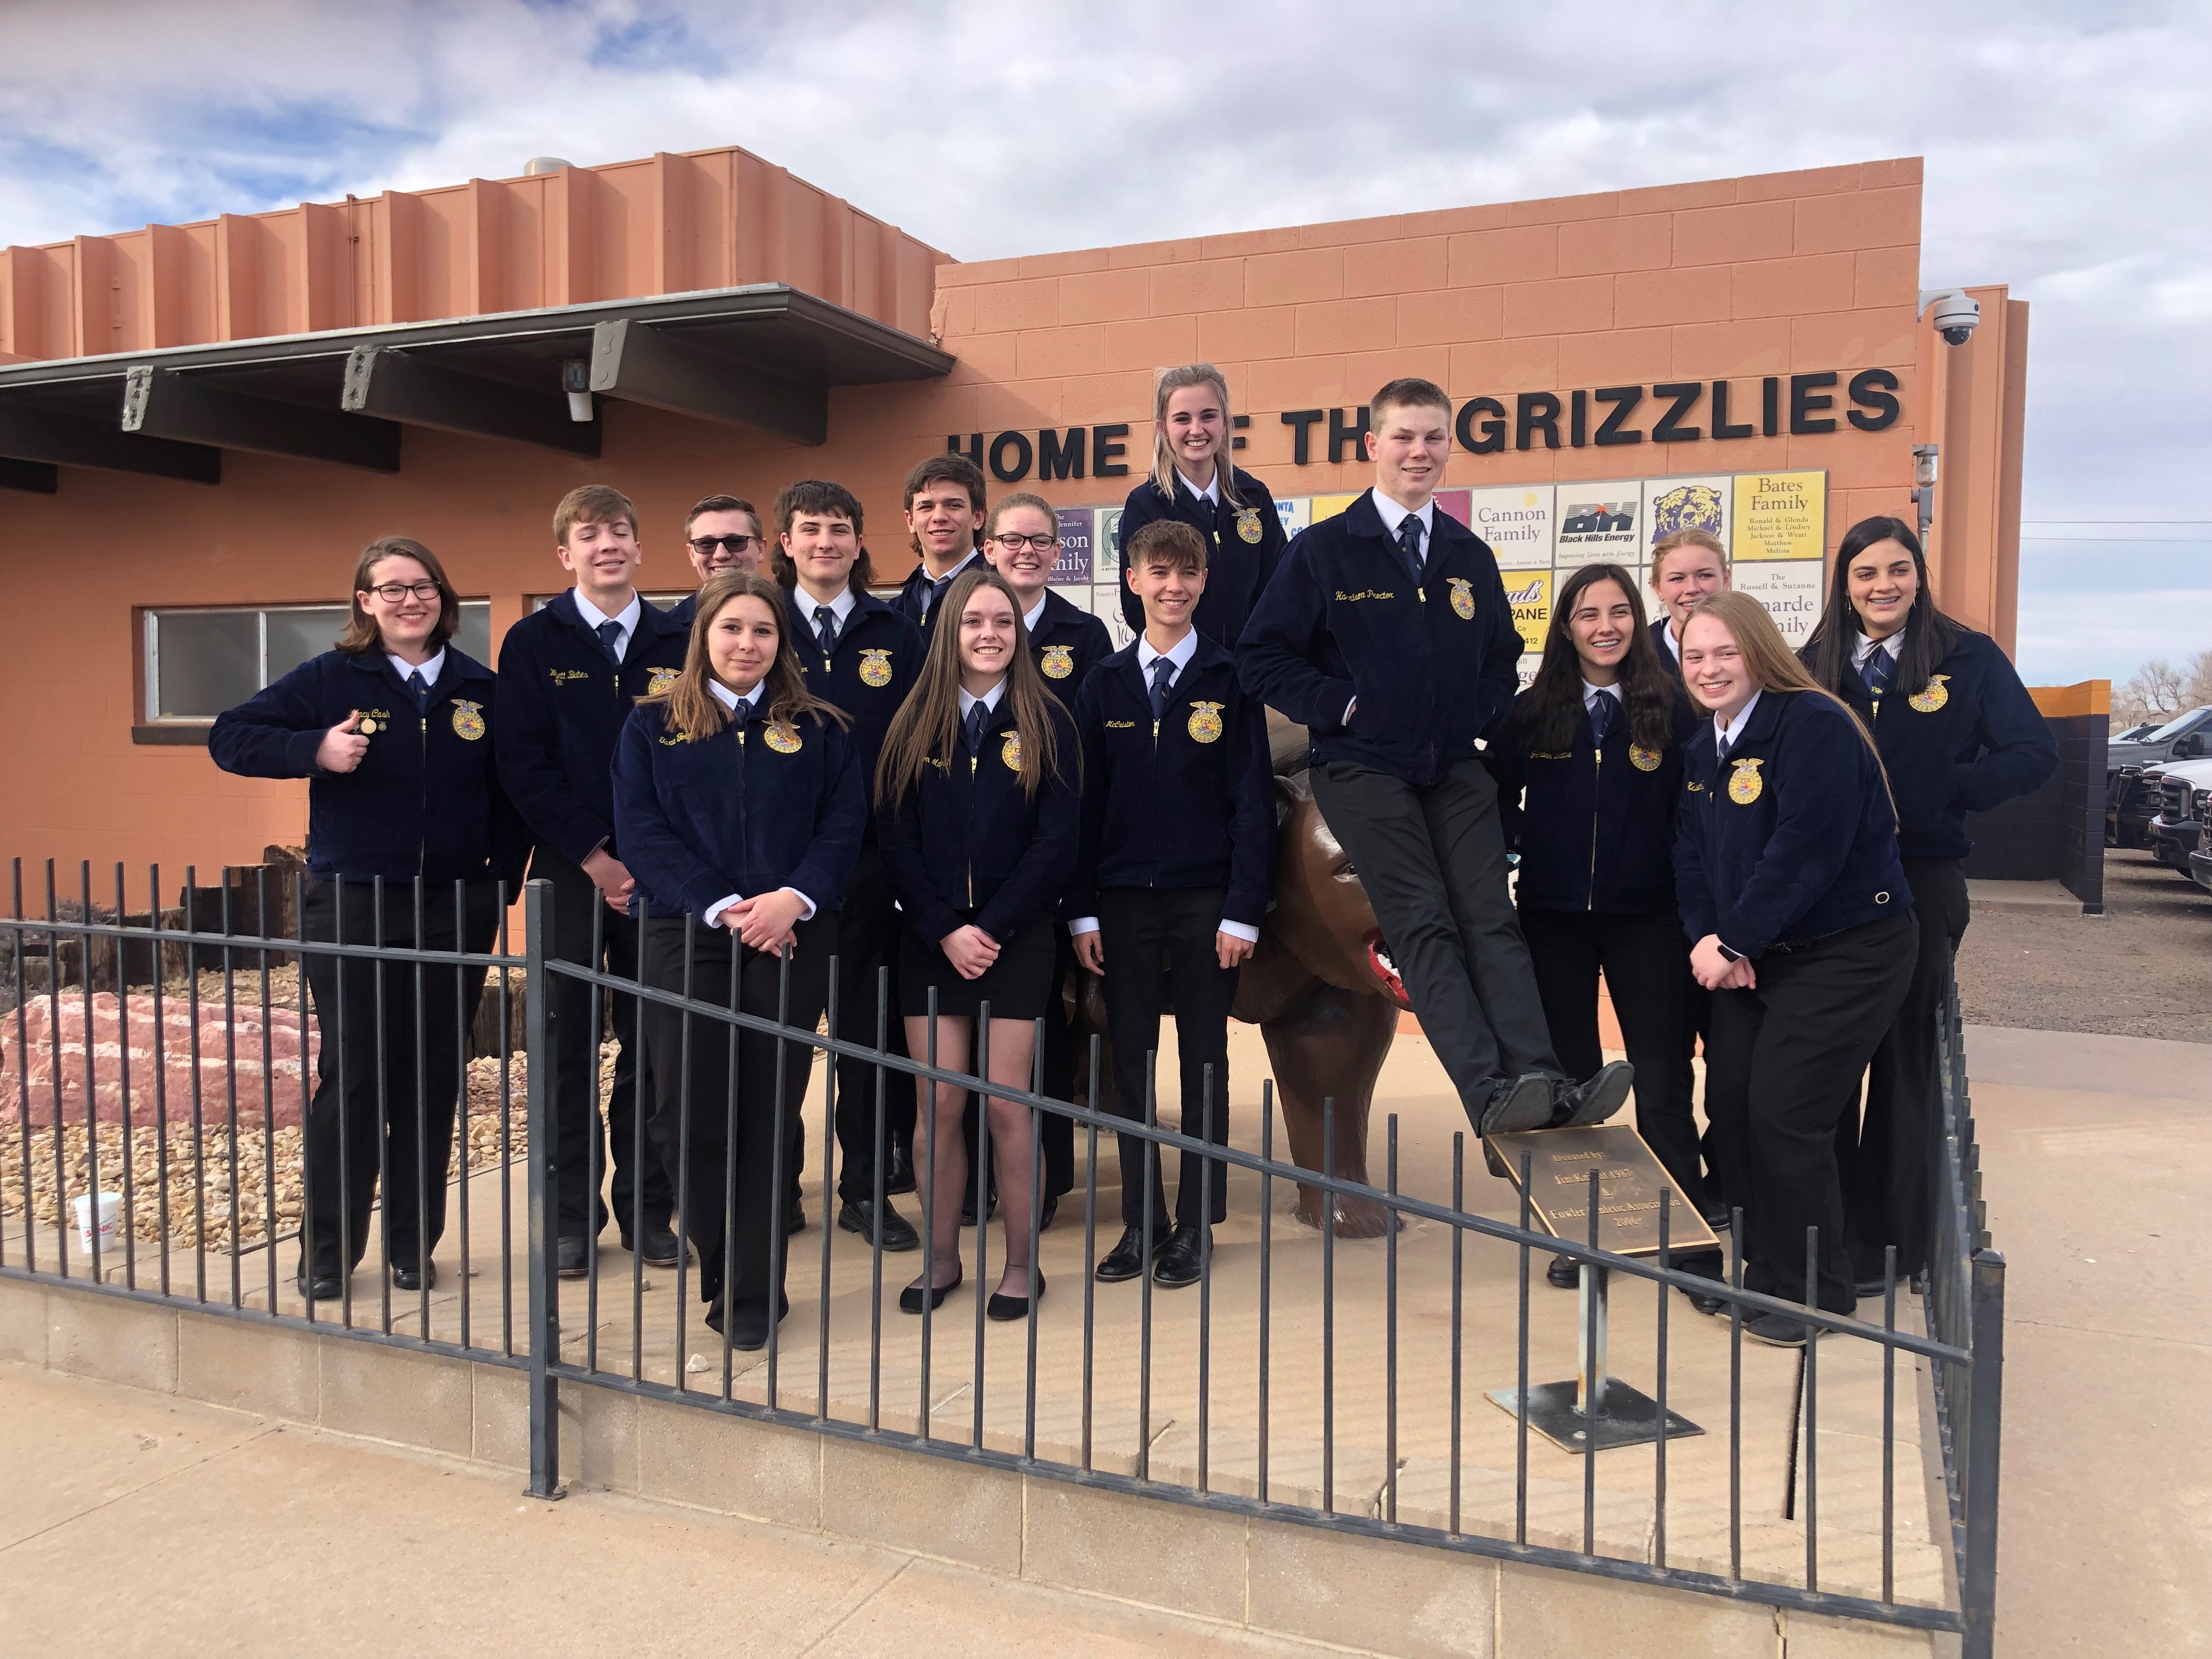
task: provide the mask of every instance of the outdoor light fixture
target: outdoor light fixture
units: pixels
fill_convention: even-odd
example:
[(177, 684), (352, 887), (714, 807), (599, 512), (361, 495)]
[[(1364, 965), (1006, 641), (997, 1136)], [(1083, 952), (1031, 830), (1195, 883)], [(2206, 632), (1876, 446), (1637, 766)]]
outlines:
[(1917, 511), (1918, 532), (1923, 542), (1932, 521), (1936, 486), (1938, 474), (1939, 445), (1928, 444), (1914, 446), (1916, 489), (1912, 494)]
[(595, 418), (594, 404), (590, 386), (591, 364), (587, 359), (568, 359), (562, 363), (562, 384), (567, 395), (570, 416), (574, 422), (588, 422)]

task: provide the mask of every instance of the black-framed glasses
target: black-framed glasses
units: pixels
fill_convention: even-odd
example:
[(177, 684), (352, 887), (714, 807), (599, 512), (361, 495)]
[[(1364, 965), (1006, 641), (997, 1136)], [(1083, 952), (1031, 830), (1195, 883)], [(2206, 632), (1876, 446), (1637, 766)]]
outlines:
[(1018, 534), (1000, 534), (994, 538), (1008, 553), (1018, 553), (1026, 547), (1040, 553), (1056, 550), (1059, 545), (1059, 538), (1056, 532), (1025, 536)]
[(396, 604), (410, 596), (419, 600), (428, 601), (440, 597), (441, 592), (439, 583), (426, 580), (410, 584), (391, 582), (379, 584), (368, 590), (386, 604)]
[(708, 536), (691, 538), (688, 544), (691, 550), (703, 559), (713, 556), (718, 546), (734, 556), (741, 556), (762, 544), (763, 538), (757, 536), (732, 534), (721, 536)]

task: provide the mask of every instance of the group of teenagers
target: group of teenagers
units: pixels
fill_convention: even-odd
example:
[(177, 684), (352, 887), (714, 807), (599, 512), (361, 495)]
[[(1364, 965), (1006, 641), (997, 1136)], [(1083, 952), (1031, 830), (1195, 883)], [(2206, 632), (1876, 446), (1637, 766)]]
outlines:
[[(763, 515), (734, 495), (705, 497), (684, 525), (697, 592), (665, 611), (639, 594), (639, 514), (613, 488), (580, 487), (554, 513), (555, 553), (574, 584), (507, 630), (495, 672), (453, 647), (459, 598), (428, 546), (387, 537), (361, 556), (345, 635), (215, 723), (210, 750), (228, 772), (311, 781), (304, 928), (311, 939), (485, 951), (522, 871), (549, 882), (554, 956), (810, 1030), (836, 996), (842, 1039), (905, 1053), (1009, 1091), (1079, 1097), (1074, 972), (1101, 975), (1116, 1111), (1144, 1116), (1163, 1012), (1175, 1015), (1180, 1132), (1213, 1146), (1229, 1139), (1228, 1013), (1269, 909), (1277, 816), (1267, 711), (1305, 728), (1311, 793), (1367, 893), (1399, 982), (1478, 1133), (1601, 1122), (1626, 1104), (1686, 1203), (1737, 1231), (1749, 1288), (1842, 1314), (1886, 1271), (1920, 1269), (1940, 1117), (1936, 1044), (1942, 988), (1966, 920), (1965, 816), (2039, 786), (2057, 765), (2053, 740), (2001, 649), (1937, 610), (1913, 528), (1879, 516), (1844, 536), (1820, 624), (1795, 653), (1704, 531), (1675, 531), (1650, 550), (1656, 621), (1625, 568), (1591, 563), (1562, 580), (1533, 683), (1516, 696), (1522, 641), (1491, 550), (1436, 504), (1451, 442), (1449, 399), (1430, 381), (1393, 380), (1369, 402), (1370, 487), (1343, 513), (1288, 538), (1266, 484), (1233, 463), (1226, 379), (1199, 363), (1158, 378), (1152, 474), (1129, 495), (1118, 535), (1130, 645), (1048, 586), (1060, 548), (1054, 509), (1028, 492), (988, 500), (982, 473), (957, 452), (915, 465), (902, 492), (916, 569), (895, 592), (876, 592), (860, 500), (835, 482), (794, 483)], [(739, 1348), (761, 1347), (786, 1311), (781, 1235), (802, 1228), (800, 1113), (812, 1048), (647, 999), (611, 996), (618, 1054), (601, 1120), (597, 989), (556, 973), (551, 1206), (559, 1272), (586, 1273), (611, 1210), (623, 1248), (660, 1266), (693, 1252), (708, 1322)], [(385, 1257), (400, 1289), (434, 1283), (464, 1041), (483, 973), (306, 957), (322, 1040), (308, 1121), (301, 1291), (335, 1298), (363, 1255), (380, 1190)], [(963, 1224), (1004, 1224), (989, 1317), (1027, 1318), (1047, 1290), (1032, 1249), (1075, 1178), (1070, 1119), (842, 1054), (836, 1061), (836, 1224), (895, 1253), (923, 1243), (891, 1199), (918, 1192), (928, 1265), (898, 1298), (917, 1314), (961, 1287)], [(1122, 1233), (1092, 1269), (1100, 1280), (1195, 1284), (1227, 1204), (1224, 1165), (1182, 1153), (1171, 1202), (1158, 1146), (1121, 1136)], [(1770, 1313), (1747, 1323), (1755, 1338), (1802, 1344), (1807, 1322)], [(1602, 1060), (1600, 975), (1618, 1017), (1627, 1060)], [(1703, 1042), (1705, 1130), (1695, 1122), (1692, 1059)], [(1717, 1250), (1678, 1263), (1719, 1279)]]

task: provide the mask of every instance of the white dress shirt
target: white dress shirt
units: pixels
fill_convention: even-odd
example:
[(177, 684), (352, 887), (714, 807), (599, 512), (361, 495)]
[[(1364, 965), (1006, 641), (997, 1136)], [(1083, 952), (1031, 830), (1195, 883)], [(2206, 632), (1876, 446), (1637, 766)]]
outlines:
[(1039, 619), (1045, 611), (1049, 593), (1048, 589), (1046, 593), (1041, 594), (1034, 608), (1025, 613), (1023, 619), (1024, 629), (1033, 635)]
[(1615, 702), (1614, 718), (1617, 721), (1625, 711), (1625, 703), (1617, 685), (1599, 686), (1583, 680), (1584, 693), (1583, 701), (1587, 713), (1594, 714), (1597, 700), (1601, 697), (1611, 697)]
[[(934, 584), (940, 581), (948, 582), (981, 556), (981, 549), (976, 546), (942, 577), (929, 577), (932, 586), (922, 589), (923, 620), (927, 621), (939, 599)], [(926, 563), (923, 569), (927, 574)]]
[(1192, 484), (1188, 477), (1178, 471), (1176, 477), (1182, 489), (1188, 491), (1199, 501), (1209, 502), (1218, 507), (1221, 500), (1220, 487), (1223, 463), (1217, 458), (1213, 475), (1207, 486), (1202, 490)]
[(1435, 510), (1433, 497), (1415, 513), (1385, 495), (1378, 489), (1370, 489), (1370, 494), (1387, 534), (1395, 544), (1398, 539), (1403, 521), (1409, 517), (1416, 518), (1421, 526), (1419, 556), (1425, 567), (1431, 544)]
[[(849, 582), (825, 607), (832, 612), (841, 639), (847, 622), (858, 602)], [(823, 602), (817, 599), (800, 586), (793, 588), (794, 596), (799, 601), (808, 625), (817, 630), (818, 640), (818, 624), (813, 611), (823, 606)]]
[(974, 706), (980, 702), (988, 711), (987, 720), (994, 715), (1005, 690), (1006, 678), (1003, 676), (992, 688), (980, 697), (972, 696), (963, 687), (958, 691), (959, 712), (963, 728)]
[(1716, 714), (1713, 720), (1717, 750), (1726, 750), (1741, 732), (1759, 700), (1761, 693), (1755, 691), (1732, 720), (1723, 723)]
[(619, 614), (610, 616), (600, 611), (576, 588), (573, 593), (579, 615), (586, 627), (595, 634), (603, 623), (611, 621), (618, 623), (620, 630), (615, 642), (615, 654), (618, 661), (626, 658), (628, 648), (641, 616), (643, 600), (635, 592), (628, 605)]
[(1853, 665), (1855, 669), (1863, 671), (1876, 648), (1887, 651), (1893, 665), (1899, 660), (1903, 631), (1901, 629), (1879, 641), (1862, 634), (1858, 638), (1853, 650)]
[(1664, 622), (1659, 631), (1663, 647), (1679, 666), (1680, 659), (1680, 646), (1674, 635), (1674, 623), (1670, 615)]
[(410, 664), (398, 655), (387, 653), (387, 659), (404, 684), (411, 674), (420, 673), (426, 686), (434, 687), (441, 674), (447, 653), (442, 646), (434, 654), (419, 665)]
[[(1152, 685), (1152, 664), (1164, 657), (1174, 665), (1169, 685), (1180, 679), (1195, 653), (1199, 637), (1194, 629), (1187, 626), (1182, 637), (1164, 653), (1153, 648), (1146, 635), (1139, 634), (1135, 646), (1137, 665), (1147, 690)], [(1224, 919), (1218, 923), (1218, 932), (1255, 944), (1260, 936), (1257, 927)], [(1072, 937), (1099, 931), (1099, 921), (1095, 915), (1072, 920), (1068, 925)]]
[[(743, 724), (762, 694), (763, 684), (757, 684), (752, 692), (741, 696), (710, 677), (707, 681), (708, 691)], [(722, 911), (747, 896), (741, 893), (731, 893), (702, 911), (702, 921), (709, 927), (716, 926)], [(812, 900), (796, 888), (781, 889), (792, 892), (802, 899), (803, 909), (798, 920), (802, 921), (812, 920), (817, 908)]]

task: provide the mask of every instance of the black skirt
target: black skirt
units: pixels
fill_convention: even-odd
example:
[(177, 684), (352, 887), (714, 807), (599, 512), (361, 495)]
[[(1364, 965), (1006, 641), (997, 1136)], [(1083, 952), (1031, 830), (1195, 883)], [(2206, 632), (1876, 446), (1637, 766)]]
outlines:
[[(1058, 990), (1054, 929), (1058, 925), (1051, 910), (1045, 910), (1020, 928), (1011, 939), (1002, 940), (1000, 956), (981, 977), (971, 980), (961, 976), (936, 941), (923, 940), (910, 925), (902, 929), (899, 989), (902, 1015), (913, 1018), (929, 1014), (929, 992), (935, 988), (939, 1015), (975, 1018), (983, 1002), (989, 1002), (992, 1019), (1034, 1020), (1044, 1014), (1049, 997)], [(973, 921), (973, 912), (963, 912), (963, 921)]]

